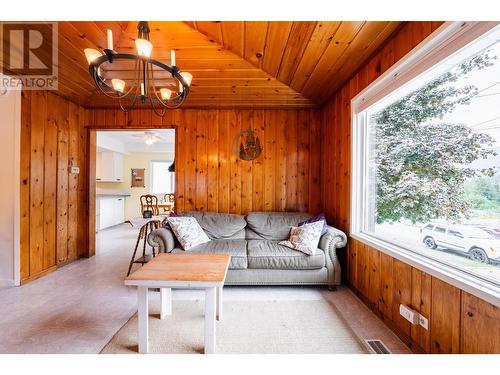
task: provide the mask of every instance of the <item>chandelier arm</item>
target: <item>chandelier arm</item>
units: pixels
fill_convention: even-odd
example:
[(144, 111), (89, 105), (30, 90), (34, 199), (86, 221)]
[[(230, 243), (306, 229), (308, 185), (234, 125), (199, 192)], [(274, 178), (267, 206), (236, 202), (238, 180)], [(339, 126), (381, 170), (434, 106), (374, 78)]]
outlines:
[(165, 115), (166, 111), (167, 108), (163, 106), (163, 108), (161, 109), (157, 108), (153, 103), (153, 101), (150, 101), (150, 103), (151, 107), (155, 114), (159, 116), (159, 117), (163, 117)]
[[(118, 53), (114, 53), (109, 56), (105, 55), (101, 56), (95, 59), (91, 65), (94, 69), (98, 69), (100, 65), (111, 60), (115, 61), (118, 60), (137, 60), (147, 62), (171, 73), (172, 77), (179, 81), (183, 88), (182, 93), (180, 93), (175, 97), (170, 99), (170, 101), (174, 101), (183, 100), (183, 97), (187, 96), (190, 90), (190, 87), (182, 76), (178, 67), (164, 64), (156, 60), (135, 55)], [(113, 87), (104, 82), (102, 84), (111, 90), (114, 91)], [(92, 77), (94, 75), (91, 73)]]
[(182, 91), (184, 92), (180, 94), (180, 98), (178, 104), (170, 108), (174, 109), (178, 108), (185, 102), (187, 95), (188, 92)]
[(156, 81), (155, 83), (154, 72), (152, 68), (151, 71), (151, 79), (153, 90), (154, 93), (156, 97), (161, 103), (165, 108), (165, 105), (163, 101), (158, 94), (156, 87)]
[[(135, 92), (132, 99), (131, 100), (130, 107), (129, 105), (126, 109), (122, 103), (122, 98), (120, 98), (119, 103), (120, 107), (123, 111), (127, 113), (131, 111), (134, 107), (137, 99), (137, 76), (134, 80), (134, 85), (132, 85), (127, 94), (127, 98), (128, 98), (128, 94), (135, 88)], [(136, 59), (134, 70), (137, 74), (137, 70), (139, 61), (137, 60)]]
[[(124, 97), (128, 97), (130, 93), (131, 93), (135, 86), (136, 89), (136, 85), (131, 85), (127, 92), (124, 96)], [(138, 66), (139, 61), (137, 60), (135, 60), (134, 71), (136, 71)], [(135, 84), (135, 81), (134, 82)]]
[(113, 99), (120, 99), (121, 97), (121, 95), (116, 95), (116, 93), (114, 90), (113, 93), (115, 93), (115, 95), (111, 95), (111, 94), (104, 91), (102, 87), (102, 85), (99, 81), (95, 81), (95, 83), (100, 92), (106, 96), (107, 97)]
[(125, 108), (122, 104), (122, 98), (120, 98), (119, 101), (120, 108), (121, 108), (123, 112), (127, 113), (129, 112), (131, 108)]
[(136, 60), (135, 69), (136, 75), (136, 79), (135, 77), (133, 88), (135, 88), (135, 92), (131, 103), (129, 109), (130, 110), (131, 110), (135, 107), (137, 99), (138, 99), (138, 92), (140, 85), (139, 86), (140, 75), (140, 71), (139, 67), (140, 63), (139, 60)]
[(171, 102), (171, 99), (165, 100), (163, 100), (159, 95), (158, 97), (158, 92), (156, 88), (156, 84), (154, 76), (154, 74), (152, 74), (153, 91), (154, 91), (156, 98), (159, 103), (163, 108), (163, 113), (165, 113), (167, 109), (172, 108), (167, 104)]
[(154, 72), (151, 64), (150, 74), (153, 90), (157, 99), (161, 106), (161, 108), (154, 105), (154, 101), (150, 99), (150, 103), (152, 108), (156, 115), (162, 117), (165, 115), (166, 111), (168, 108), (166, 104), (169, 101), (164, 102), (158, 95), (158, 93), (156, 89), (156, 84), (154, 76)]
[[(99, 76), (98, 71), (99, 67), (97, 66), (92, 65), (88, 67), (91, 74), (94, 80), (95, 85), (96, 85), (100, 92), (104, 94), (105, 96), (110, 98), (113, 99), (121, 99), (129, 95), (129, 94), (132, 89), (132, 88), (126, 93), (121, 93), (117, 91), (112, 87), (107, 84), (102, 77)], [(107, 92), (103, 89), (104, 87), (110, 91), (111, 92), (115, 94), (116, 95), (112, 95), (108, 92)]]
[[(152, 88), (155, 95), (157, 96), (155, 88), (154, 77), (152, 66), (150, 66), (148, 70), (149, 81), (152, 82), (153, 88)], [(156, 114), (162, 117), (161, 114), (160, 110), (155, 106), (154, 102), (150, 97), (148, 101), (151, 107), (151, 108), (154, 112)]]

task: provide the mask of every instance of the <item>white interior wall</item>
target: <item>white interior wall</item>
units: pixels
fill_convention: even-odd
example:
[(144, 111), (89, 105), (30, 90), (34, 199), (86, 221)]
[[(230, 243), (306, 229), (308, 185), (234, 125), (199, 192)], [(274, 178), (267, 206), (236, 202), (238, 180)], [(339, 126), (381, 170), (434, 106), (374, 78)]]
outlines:
[[(20, 218), (19, 214), (20, 184), (19, 178), (20, 160), (20, 128), (21, 106), (21, 92), (17, 90), (5, 90), (0, 87), (0, 160), (2, 160), (2, 182), (0, 186), (0, 287), (19, 285), (19, 230)], [(0, 80), (6, 76), (0, 75)]]

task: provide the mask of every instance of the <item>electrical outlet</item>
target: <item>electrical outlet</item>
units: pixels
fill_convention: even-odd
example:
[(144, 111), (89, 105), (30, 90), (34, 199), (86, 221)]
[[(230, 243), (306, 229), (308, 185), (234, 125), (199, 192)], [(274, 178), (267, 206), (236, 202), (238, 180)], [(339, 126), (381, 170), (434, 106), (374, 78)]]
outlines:
[(70, 173), (75, 174), (79, 174), (80, 170), (79, 167), (74, 167), (74, 166), (70, 168)]
[(420, 326), (427, 330), (429, 329), (428, 326), (428, 319), (424, 317), (425, 316), (419, 314), (418, 318), (418, 322)]
[(414, 325), (418, 325), (419, 323), (419, 314), (418, 312), (413, 310), (407, 306), (402, 304), (400, 304), (400, 315), (402, 316), (412, 324)]

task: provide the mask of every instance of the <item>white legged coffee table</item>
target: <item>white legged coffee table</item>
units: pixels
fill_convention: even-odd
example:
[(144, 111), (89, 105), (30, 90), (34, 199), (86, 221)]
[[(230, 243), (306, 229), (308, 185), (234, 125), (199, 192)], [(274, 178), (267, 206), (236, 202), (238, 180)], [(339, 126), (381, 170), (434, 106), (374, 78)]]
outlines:
[(222, 316), (222, 292), (230, 258), (229, 254), (198, 254), (181, 253), (177, 254), (160, 254), (125, 279), (125, 285), (138, 287), (138, 315), (139, 353), (149, 353), (148, 310), (148, 288), (160, 288), (160, 320), (172, 313), (171, 300), (171, 288), (205, 289), (205, 354), (213, 354), (215, 350), (216, 337), (215, 320), (220, 320)]

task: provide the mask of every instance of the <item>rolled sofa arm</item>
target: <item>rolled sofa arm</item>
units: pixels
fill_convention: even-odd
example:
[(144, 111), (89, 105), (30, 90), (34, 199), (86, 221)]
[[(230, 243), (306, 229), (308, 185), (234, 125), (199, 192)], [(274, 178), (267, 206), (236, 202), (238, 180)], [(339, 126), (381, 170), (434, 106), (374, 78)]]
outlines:
[(322, 236), (320, 240), (320, 246), (319, 246), (322, 250), (326, 250), (331, 244), (332, 241), (335, 248), (341, 248), (346, 246), (347, 242), (347, 237), (345, 233), (340, 230), (330, 226), (327, 226), (328, 233)]
[(148, 236), (147, 240), (149, 244), (157, 249), (159, 253), (164, 252), (169, 253), (175, 248), (176, 242), (175, 236), (171, 230), (166, 228), (159, 228), (152, 231)]
[(336, 249), (344, 247), (347, 243), (347, 237), (345, 233), (333, 227), (329, 226), (327, 228), (328, 232), (321, 237), (318, 247), (325, 252), (326, 260), (326, 265), (328, 272), (328, 282), (330, 286), (340, 285), (341, 281), (341, 271), (336, 252)]

